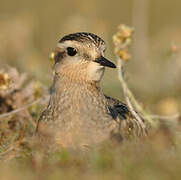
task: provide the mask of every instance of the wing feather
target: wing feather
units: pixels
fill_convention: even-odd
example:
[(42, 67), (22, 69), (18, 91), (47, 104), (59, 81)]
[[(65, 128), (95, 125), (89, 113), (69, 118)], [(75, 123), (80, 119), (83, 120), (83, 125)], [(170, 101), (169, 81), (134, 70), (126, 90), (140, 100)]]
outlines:
[[(129, 139), (133, 137), (138, 137), (142, 136), (146, 134), (146, 129), (142, 127), (142, 126), (132, 114), (129, 109), (127, 105), (123, 103), (116, 99), (110, 97), (106, 95), (105, 94), (105, 98), (107, 99), (108, 104), (108, 108), (111, 116), (117, 121), (118, 121), (120, 128), (119, 132), (123, 138)], [(144, 124), (144, 120), (142, 118), (142, 120)]]

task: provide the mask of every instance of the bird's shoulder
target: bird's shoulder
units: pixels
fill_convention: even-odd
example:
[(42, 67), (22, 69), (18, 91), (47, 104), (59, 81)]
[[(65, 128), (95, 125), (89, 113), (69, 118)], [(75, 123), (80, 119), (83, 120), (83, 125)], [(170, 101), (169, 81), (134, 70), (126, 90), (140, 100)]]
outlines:
[(121, 119), (125, 119), (129, 116), (131, 115), (131, 114), (127, 105), (116, 99), (108, 96), (106, 95), (104, 95), (107, 101), (108, 107), (110, 113), (113, 118), (113, 119), (117, 119), (117, 118)]
[[(120, 133), (122, 138), (124, 138), (128, 139), (134, 137), (140, 137), (146, 134), (147, 134), (147, 130), (143, 127), (142, 126), (142, 125), (133, 115), (126, 104), (123, 103), (118, 100), (105, 95), (106, 100), (107, 98), (108, 107), (110, 114), (112, 117), (114, 119), (119, 122), (120, 126)], [(145, 120), (141, 118), (143, 125), (145, 122), (143, 121)]]

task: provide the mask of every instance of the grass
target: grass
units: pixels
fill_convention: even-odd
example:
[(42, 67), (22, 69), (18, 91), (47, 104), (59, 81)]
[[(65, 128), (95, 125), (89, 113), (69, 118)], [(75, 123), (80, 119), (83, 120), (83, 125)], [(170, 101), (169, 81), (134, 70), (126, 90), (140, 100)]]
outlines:
[(91, 151), (82, 153), (82, 152), (70, 150), (61, 150), (57, 152), (52, 152), (48, 154), (44, 154), (40, 149), (35, 149), (29, 154), (27, 153), (24, 157), (20, 156), (15, 158), (12, 160), (1, 161), (0, 168), (1, 179), (48, 179), (108, 179), (143, 180), (160, 179), (158, 180), (180, 179), (180, 167), (181, 163), (180, 154), (180, 149), (176, 148), (172, 145), (163, 141), (157, 142), (153, 138), (148, 141), (146, 139), (136, 143), (126, 143), (122, 145), (103, 145), (99, 148)]

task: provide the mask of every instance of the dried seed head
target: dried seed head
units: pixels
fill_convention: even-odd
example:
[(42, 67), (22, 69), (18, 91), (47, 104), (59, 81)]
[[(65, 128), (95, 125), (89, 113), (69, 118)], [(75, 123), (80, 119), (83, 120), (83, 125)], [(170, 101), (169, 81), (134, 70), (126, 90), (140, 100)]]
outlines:
[(11, 79), (7, 73), (0, 73), (0, 89), (3, 90), (7, 90), (9, 87), (10, 89)]
[(121, 25), (118, 27), (118, 31), (113, 37), (113, 42), (115, 46), (114, 53), (123, 60), (129, 60), (131, 56), (128, 51), (128, 48), (131, 43), (133, 31), (134, 31), (133, 28), (130, 27), (125, 25)]

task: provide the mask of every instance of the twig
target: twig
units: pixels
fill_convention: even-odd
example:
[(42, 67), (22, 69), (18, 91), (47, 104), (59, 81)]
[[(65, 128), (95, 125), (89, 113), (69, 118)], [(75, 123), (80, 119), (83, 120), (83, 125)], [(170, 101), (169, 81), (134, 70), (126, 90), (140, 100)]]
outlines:
[(15, 145), (17, 144), (13, 144), (5, 151), (0, 153), (0, 156), (3, 156), (15, 149)]
[[(118, 77), (120, 81), (123, 91), (126, 102), (131, 112), (135, 118), (137, 122), (135, 122), (140, 124), (143, 129), (146, 128), (146, 125), (153, 127), (158, 127), (159, 123), (159, 120), (164, 120), (175, 119), (179, 117), (179, 114), (174, 115), (169, 117), (167, 116), (151, 115), (146, 112), (137, 101), (133, 94), (128, 87), (126, 82), (124, 78), (123, 70), (124, 64), (127, 60), (129, 60), (131, 56), (129, 53), (128, 49), (132, 41), (132, 36), (134, 29), (127, 26), (123, 24), (122, 24), (118, 26), (118, 32), (113, 36), (113, 40), (115, 47), (114, 51), (117, 58), (118, 68)], [(137, 5), (139, 1), (140, 0), (137, 1), (135, 0), (135, 4)], [(144, 5), (148, 5), (148, 1), (146, 0), (146, 1)], [(143, 0), (141, 2), (141, 4), (143, 4)], [(144, 123), (143, 121), (144, 118)]]
[(180, 114), (178, 113), (173, 115), (168, 116), (154, 115), (147, 115), (147, 117), (149, 117), (153, 119), (165, 120), (178, 119), (180, 116)]
[(44, 98), (47, 102), (48, 97), (46, 96), (47, 97), (43, 97), (36, 100), (30, 103), (23, 106), (24, 107), (19, 108), (7, 113), (2, 114), (1, 116), (0, 114), (0, 119), (5, 117), (10, 116), (24, 110), (34, 105), (35, 104), (36, 104), (44, 100)]
[[(149, 116), (143, 109), (137, 101), (132, 93), (128, 87), (124, 79), (123, 72), (124, 61), (120, 58), (118, 56), (117, 60), (118, 64), (118, 77), (120, 81), (123, 88), (123, 92), (128, 105), (133, 114), (137, 120), (141, 123), (144, 128), (145, 126), (145, 125), (142, 120), (142, 118), (137, 114), (141, 114), (142, 115), (144, 120), (146, 121), (144, 122), (147, 122), (153, 127), (157, 126), (157, 122), (152, 119), (156, 119), (151, 117), (153, 116)], [(135, 109), (137, 110), (134, 110)]]
[[(45, 102), (48, 100), (49, 96), (45, 96), (45, 97), (40, 98), (22, 107), (7, 113), (5, 113), (1, 115), (0, 114), (0, 118), (4, 118), (5, 117), (10, 116), (17, 113), (22, 111), (28, 108), (33, 105), (43, 101), (45, 100)], [(10, 152), (16, 149), (17, 147), (18, 146), (19, 146), (22, 141), (23, 137), (24, 139), (25, 128), (26, 130), (26, 126), (25, 124), (22, 133), (21, 131), (20, 137), (17, 143), (13, 143), (6, 151), (0, 153), (0, 159), (3, 155), (4, 156)]]
[(143, 118), (144, 119), (148, 122), (154, 127), (157, 126), (157, 122), (152, 119), (156, 119), (163, 120), (177, 119), (181, 116), (180, 115), (179, 113), (169, 116), (153, 115), (151, 115), (147, 114), (139, 104), (130, 90), (127, 85), (124, 79), (123, 71), (124, 61), (119, 58), (118, 56), (117, 60), (118, 64), (118, 77), (120, 81), (123, 88), (123, 92), (128, 106), (130, 110), (133, 115), (142, 126), (144, 128), (146, 128), (144, 123), (143, 123), (142, 119), (139, 114), (142, 114)]
[(146, 127), (142, 120), (142, 119), (138, 113), (136, 111), (133, 106), (133, 103), (130, 101), (134, 99), (135, 102), (135, 99), (132, 94), (128, 87), (127, 86), (127, 85), (124, 79), (123, 72), (123, 67), (124, 61), (120, 58), (118, 56), (117, 60), (118, 76), (119, 79), (123, 88), (123, 92), (128, 106), (131, 112), (135, 118), (141, 125), (144, 130)]

